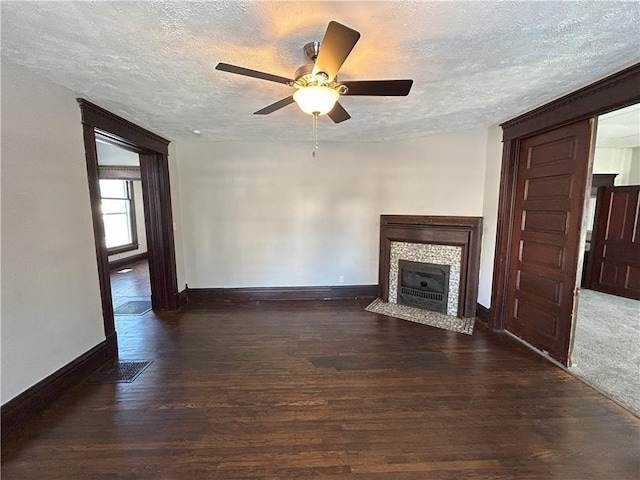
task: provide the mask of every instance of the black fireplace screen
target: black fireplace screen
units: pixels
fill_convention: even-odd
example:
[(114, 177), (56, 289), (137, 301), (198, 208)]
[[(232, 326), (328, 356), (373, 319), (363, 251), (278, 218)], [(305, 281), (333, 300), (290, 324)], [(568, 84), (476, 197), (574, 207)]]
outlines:
[(450, 266), (427, 263), (399, 260), (397, 303), (446, 314), (449, 289)]

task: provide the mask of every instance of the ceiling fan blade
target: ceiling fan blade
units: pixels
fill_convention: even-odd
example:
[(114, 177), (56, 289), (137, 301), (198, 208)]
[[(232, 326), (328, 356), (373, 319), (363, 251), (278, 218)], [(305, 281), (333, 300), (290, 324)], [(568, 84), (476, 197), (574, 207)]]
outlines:
[(335, 124), (340, 123), (347, 120), (351, 118), (351, 117), (348, 113), (338, 101), (334, 107), (327, 115), (332, 119)]
[(288, 84), (293, 82), (294, 80), (283, 77), (271, 74), (249, 69), (237, 66), (224, 63), (219, 63), (215, 68), (217, 70), (224, 71), (237, 74), (270, 81), (278, 83)]
[(342, 84), (348, 86), (348, 91), (343, 95), (382, 96), (407, 96), (413, 84), (413, 80), (373, 80), (371, 81), (355, 81), (339, 82)]
[(338, 71), (350, 53), (360, 37), (360, 33), (335, 21), (330, 21), (321, 44), (320, 48), (313, 70), (314, 75), (320, 72), (326, 73), (329, 77), (330, 82), (335, 77)]
[(269, 114), (290, 104), (295, 102), (292, 95), (261, 109), (253, 113), (259, 115), (264, 115)]

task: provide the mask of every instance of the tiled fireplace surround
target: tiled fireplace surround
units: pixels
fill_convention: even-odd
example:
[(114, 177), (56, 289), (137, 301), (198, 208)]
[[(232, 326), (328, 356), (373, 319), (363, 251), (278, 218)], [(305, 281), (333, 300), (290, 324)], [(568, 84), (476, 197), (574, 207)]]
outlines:
[(385, 302), (396, 303), (398, 272), (398, 259), (451, 266), (450, 275), (447, 314), (460, 317), (476, 317), (476, 311), (480, 253), (481, 217), (418, 216), (400, 215), (382, 215), (380, 227), (379, 296)]
[(391, 244), (389, 268), (389, 276), (388, 303), (397, 303), (398, 276), (399, 274), (399, 260), (407, 260), (417, 262), (451, 266), (450, 267), (447, 306), (447, 315), (458, 316), (458, 305), (460, 270), (461, 263), (462, 247), (458, 246), (400, 242), (392, 241)]

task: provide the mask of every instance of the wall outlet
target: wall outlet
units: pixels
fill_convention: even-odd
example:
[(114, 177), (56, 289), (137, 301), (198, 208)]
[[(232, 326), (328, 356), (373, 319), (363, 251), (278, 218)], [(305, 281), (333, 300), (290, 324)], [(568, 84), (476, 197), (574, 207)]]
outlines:
[(340, 275), (339, 278), (339, 283), (342, 283), (340, 284), (344, 283), (344, 276)]

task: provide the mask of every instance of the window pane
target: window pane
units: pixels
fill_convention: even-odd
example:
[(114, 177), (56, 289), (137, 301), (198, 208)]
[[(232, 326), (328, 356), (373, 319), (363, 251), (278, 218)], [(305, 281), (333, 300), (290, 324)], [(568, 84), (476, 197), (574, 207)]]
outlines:
[(103, 199), (101, 203), (102, 205), (102, 214), (127, 214), (128, 200), (107, 200)]
[(109, 215), (103, 215), (103, 219), (105, 228), (106, 244), (107, 248), (128, 244), (132, 243), (129, 218), (127, 214), (113, 214)]
[(99, 181), (100, 185), (102, 215), (105, 231), (106, 247), (111, 248), (131, 244), (133, 240), (131, 210), (132, 212), (132, 200), (129, 196), (130, 192), (128, 180), (122, 180), (102, 179)]
[(100, 191), (101, 197), (114, 198), (128, 198), (127, 191), (127, 181), (123, 180), (108, 180), (103, 179), (99, 180), (100, 186)]

